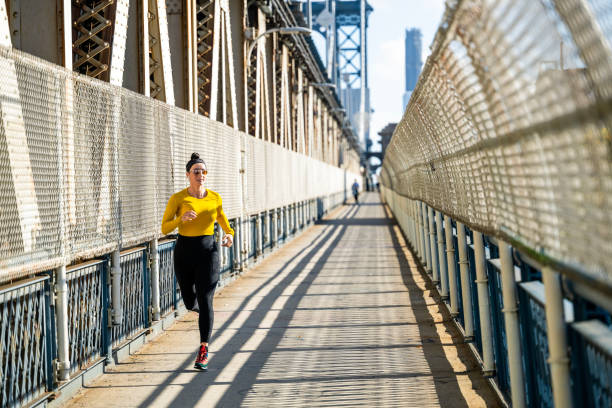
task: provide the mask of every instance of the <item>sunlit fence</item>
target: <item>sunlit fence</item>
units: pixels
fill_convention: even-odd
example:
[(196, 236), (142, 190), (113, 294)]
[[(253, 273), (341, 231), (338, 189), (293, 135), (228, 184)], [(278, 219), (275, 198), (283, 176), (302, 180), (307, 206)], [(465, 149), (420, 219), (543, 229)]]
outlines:
[(0, 283), (142, 243), (160, 237), (160, 220), (170, 194), (186, 187), (185, 165), (193, 151), (199, 152), (205, 160), (209, 171), (207, 187), (220, 193), (227, 216), (232, 219), (319, 198), (324, 198), (348, 190), (350, 181), (359, 176), (349, 171), (255, 138), (220, 123), (118, 87), (82, 76), (18, 51), (0, 48), (0, 65), (3, 75), (0, 85), (0, 108), (2, 115), (0, 126), (0, 195), (2, 210), (0, 214)]
[(451, 1), (432, 46), (432, 50), (404, 114), (388, 146), (381, 175), (384, 196), (414, 250), (437, 286), (440, 295), (482, 362), (482, 367), (512, 406), (584, 406), (610, 406), (612, 379), (608, 374), (612, 365), (610, 314), (612, 306), (612, 142), (609, 129), (612, 122), (612, 4), (608, 1), (559, 0), (543, 1), (517, 0), (483, 1)]

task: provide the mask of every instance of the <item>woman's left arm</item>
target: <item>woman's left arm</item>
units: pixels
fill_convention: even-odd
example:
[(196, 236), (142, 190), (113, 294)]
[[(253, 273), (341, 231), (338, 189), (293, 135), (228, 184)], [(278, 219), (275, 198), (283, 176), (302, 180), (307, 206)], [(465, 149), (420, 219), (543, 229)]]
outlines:
[(220, 197), (219, 197), (217, 213), (217, 221), (225, 233), (226, 234), (223, 238), (223, 246), (231, 247), (233, 242), (234, 231), (231, 227), (222, 207), (222, 202)]

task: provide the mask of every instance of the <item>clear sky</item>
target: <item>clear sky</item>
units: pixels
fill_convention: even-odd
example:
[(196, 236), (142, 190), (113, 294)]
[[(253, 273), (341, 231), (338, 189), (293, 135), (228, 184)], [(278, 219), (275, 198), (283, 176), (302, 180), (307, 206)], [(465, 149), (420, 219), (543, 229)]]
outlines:
[[(370, 126), (370, 138), (376, 142), (379, 138), (378, 133), (388, 122), (398, 122), (402, 115), (402, 98), (405, 86), (404, 71), (404, 31), (409, 28), (419, 28), (423, 35), (422, 41), (423, 47), (423, 63), (429, 53), (429, 48), (442, 17), (445, 8), (443, 0), (367, 0), (374, 10), (369, 16), (368, 39), (368, 54), (369, 84), (371, 99), (371, 107), (376, 111), (372, 114)], [(372, 150), (380, 150), (380, 145), (375, 143)]]

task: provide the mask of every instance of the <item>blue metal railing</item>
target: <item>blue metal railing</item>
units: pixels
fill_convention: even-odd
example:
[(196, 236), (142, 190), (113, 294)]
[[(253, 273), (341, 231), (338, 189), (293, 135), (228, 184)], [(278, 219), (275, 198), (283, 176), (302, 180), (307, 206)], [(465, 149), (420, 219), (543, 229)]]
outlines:
[(144, 284), (148, 281), (147, 273), (146, 252), (146, 248), (137, 248), (129, 251), (121, 255), (121, 286), (120, 291), (122, 299), (122, 308), (123, 318), (121, 324), (113, 326), (111, 338), (113, 346), (117, 346), (125, 340), (140, 332), (148, 326), (149, 316), (149, 312), (148, 308), (149, 302), (149, 286)]
[[(473, 231), (466, 227), (467, 252), (469, 264), (469, 277), (472, 300), (464, 307), (462, 300), (463, 294), (460, 276), (458, 242), (456, 222), (452, 220), (445, 228), (452, 228), (452, 241), (455, 257), (452, 261), (456, 272), (456, 291), (452, 296), (458, 299), (456, 322), (465, 331), (465, 313), (472, 312), (474, 327), (474, 351), (479, 355), (487, 374), (491, 375), (502, 396), (511, 404), (514, 394), (521, 395), (527, 407), (550, 407), (554, 406), (553, 379), (549, 359), (549, 343), (557, 347), (565, 341), (549, 339), (546, 317), (547, 307), (542, 276), (547, 272), (552, 282), (547, 290), (562, 301), (562, 312), (556, 305), (553, 310), (560, 320), (551, 323), (552, 327), (559, 327), (562, 313), (568, 335), (571, 374), (569, 382), (575, 406), (612, 407), (612, 316), (602, 307), (591, 302), (598, 300), (597, 293), (576, 283), (569, 277), (564, 277), (555, 290), (555, 282), (562, 274), (551, 269), (546, 272), (544, 267), (524, 253), (504, 242), (504, 249), (509, 251), (504, 272), (504, 283), (511, 279), (514, 286), (503, 290), (500, 251), (501, 242), (494, 238), (483, 234), (486, 281), (489, 305), (489, 316), (480, 316), (478, 292), (476, 282), (476, 252), (473, 243)], [(424, 248), (417, 244), (427, 232), (429, 227), (421, 224), (423, 211), (429, 209), (418, 202), (401, 203), (404, 198), (386, 190), (383, 195), (402, 225), (414, 251), (418, 252), (420, 259), (425, 260)], [(520, 362), (517, 377), (523, 380), (522, 386), (514, 388), (510, 381), (510, 371), (517, 373), (516, 362)], [(517, 327), (519, 331), (512, 340), (506, 330), (506, 319), (515, 319), (509, 322), (509, 329)], [(521, 352), (510, 361), (508, 342), (520, 346), (514, 350)], [(491, 331), (483, 340), (483, 319), (490, 319)], [(492, 360), (484, 361), (485, 340), (492, 350)], [(555, 363), (564, 364), (563, 352), (556, 351)], [(514, 304), (504, 306), (504, 295)], [(436, 251), (441, 242), (436, 239), (434, 247)], [(516, 392), (516, 388), (524, 388), (524, 393)], [(515, 290), (517, 295), (516, 304), (513, 294)], [(425, 244), (430, 245), (428, 234)]]
[(103, 260), (97, 260), (80, 265), (76, 267), (67, 269), (68, 302), (68, 328), (70, 368), (71, 373), (81, 370), (99, 358), (104, 352), (104, 345), (106, 333), (105, 317), (106, 303), (104, 297), (104, 288), (106, 284), (106, 273), (107, 263)]
[(510, 400), (510, 382), (507, 352), (507, 341), (503, 311), (503, 303), (501, 282), (499, 256), (497, 247), (492, 243), (488, 241), (488, 246), (490, 253), (486, 263), (487, 269), (488, 287), (490, 300), (489, 304), (492, 328), (493, 349), (495, 365), (495, 380), (500, 390), (506, 399)]
[(606, 408), (612, 406), (612, 346), (611, 342), (612, 334), (610, 327), (598, 320), (587, 320), (570, 325), (570, 346), (573, 351), (570, 355), (574, 392), (574, 407), (584, 406), (598, 408)]
[(163, 316), (172, 311), (175, 305), (176, 290), (175, 277), (173, 265), (173, 253), (176, 240), (172, 240), (161, 243), (158, 244), (159, 274), (160, 308), (160, 313)]
[(0, 407), (14, 407), (24, 405), (38, 398), (52, 385), (53, 379), (52, 358), (53, 354), (54, 340), (50, 327), (50, 280), (49, 276), (45, 276), (26, 280), (15, 286), (0, 289)]
[[(138, 247), (120, 253), (120, 287), (121, 323), (116, 325), (110, 320), (112, 303), (111, 295), (110, 256), (66, 268), (67, 314), (69, 374), (73, 378), (105, 357), (110, 357), (117, 349), (149, 327), (152, 323), (151, 308), (151, 286), (149, 256), (146, 247)], [(50, 271), (35, 278), (31, 278), (0, 288), (0, 407), (17, 407), (32, 403), (37, 403), (51, 396), (58, 388), (54, 362), (58, 358), (56, 316), (55, 305), (51, 295), (56, 271)], [(179, 306), (180, 295), (173, 268), (174, 239), (158, 243), (160, 314), (164, 316)], [(276, 225), (272, 224), (269, 212), (260, 214), (247, 224), (253, 243), (250, 254), (257, 249), (258, 232), (254, 227), (258, 218), (260, 227), (270, 230), (261, 234), (264, 246), (271, 247), (273, 228), (279, 228), (278, 242), (285, 242), (288, 234), (288, 209), (279, 209)], [(237, 245), (225, 252), (221, 273), (235, 273), (234, 267)], [(236, 229), (236, 223), (233, 219), (230, 224)]]
[(527, 407), (553, 407), (553, 400), (549, 366), (547, 362), (549, 356), (544, 299), (544, 288), (541, 282), (533, 281), (517, 285), (520, 306), (519, 310), (523, 357), (523, 365), (525, 376)]

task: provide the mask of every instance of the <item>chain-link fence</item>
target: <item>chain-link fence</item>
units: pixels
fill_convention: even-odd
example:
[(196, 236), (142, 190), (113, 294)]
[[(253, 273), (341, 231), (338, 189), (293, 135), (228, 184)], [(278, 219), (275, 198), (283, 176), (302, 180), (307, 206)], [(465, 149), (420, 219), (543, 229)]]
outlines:
[(395, 131), (385, 155), (382, 176), (383, 184), (402, 196), (422, 201), (479, 231), (498, 236), (528, 251), (540, 260), (568, 266), (610, 287), (612, 280), (612, 144), (610, 129), (612, 122), (612, 2), (591, 0), (507, 0), (491, 1), (463, 0), (451, 2), (432, 46), (432, 54), (428, 59), (402, 119)]
[(184, 166), (193, 151), (199, 152), (205, 160), (209, 171), (207, 187), (220, 193), (227, 216), (231, 218), (341, 191), (345, 188), (344, 170), (251, 137), (205, 117), (176, 108), (121, 88), (79, 75), (16, 50), (0, 48), (0, 69), (3, 73), (0, 86), (0, 283), (5, 281), (142, 243), (161, 235), (160, 224), (165, 205), (171, 194), (187, 186)]

